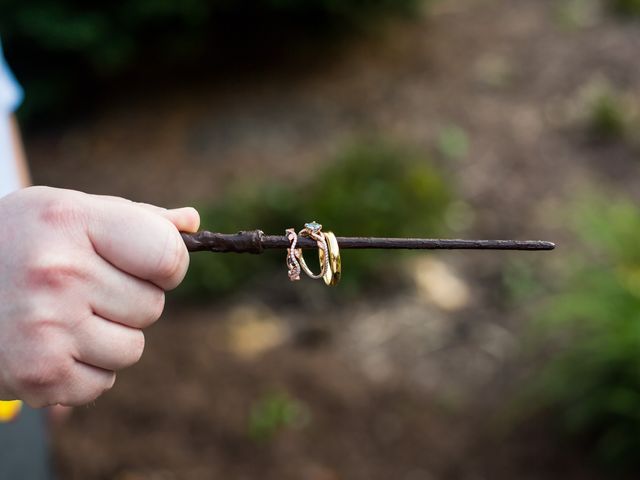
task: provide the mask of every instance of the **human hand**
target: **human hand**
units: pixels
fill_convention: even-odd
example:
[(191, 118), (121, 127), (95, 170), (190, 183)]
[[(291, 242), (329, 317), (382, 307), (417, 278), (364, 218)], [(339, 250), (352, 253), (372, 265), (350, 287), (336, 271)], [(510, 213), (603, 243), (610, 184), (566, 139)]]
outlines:
[(192, 208), (170, 210), (113, 197), (96, 196), (75, 191), (31, 186), (0, 199), (0, 400), (22, 399), (35, 408), (57, 404), (73, 406), (89, 403), (114, 385), (116, 371), (138, 362), (144, 349), (144, 336), (142, 330), (157, 321), (164, 307), (164, 292), (179, 285), (187, 271), (190, 257), (178, 232), (194, 232), (199, 226), (199, 214)]

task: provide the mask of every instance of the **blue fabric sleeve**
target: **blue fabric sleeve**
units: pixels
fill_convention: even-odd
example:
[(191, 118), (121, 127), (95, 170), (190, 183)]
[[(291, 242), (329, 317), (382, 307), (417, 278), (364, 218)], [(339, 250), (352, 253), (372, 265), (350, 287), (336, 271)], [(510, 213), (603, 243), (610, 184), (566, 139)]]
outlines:
[(5, 115), (16, 110), (22, 101), (23, 97), (23, 92), (6, 62), (2, 50), (2, 46), (0, 42), (0, 114)]
[[(0, 43), (0, 197), (1, 197), (21, 187), (20, 177), (18, 172), (12, 136), (12, 130), (10, 122), (11, 116), (22, 100), (22, 91), (12, 74), (7, 65), (2, 54), (2, 49)], [(1, 469), (0, 470), (0, 478), (4, 478)]]

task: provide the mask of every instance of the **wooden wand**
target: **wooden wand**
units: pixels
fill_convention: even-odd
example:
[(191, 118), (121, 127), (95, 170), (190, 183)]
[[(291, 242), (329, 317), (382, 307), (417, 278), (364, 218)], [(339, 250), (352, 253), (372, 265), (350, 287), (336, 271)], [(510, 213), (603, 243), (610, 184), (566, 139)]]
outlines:
[[(481, 250), (526, 250), (530, 251), (551, 250), (555, 249), (555, 244), (547, 241), (529, 240), (480, 240), (446, 239), (396, 238), (364, 237), (337, 237), (338, 244), (340, 249), (454, 249)], [(227, 234), (202, 231), (192, 234), (182, 233), (182, 237), (189, 251), (194, 252), (198, 251), (248, 253), (259, 254), (266, 249), (289, 249), (290, 243), (286, 236), (272, 235), (265, 235), (260, 229), (250, 231), (241, 231), (235, 234)], [(318, 249), (317, 242), (310, 238), (298, 237), (298, 248), (311, 249)]]

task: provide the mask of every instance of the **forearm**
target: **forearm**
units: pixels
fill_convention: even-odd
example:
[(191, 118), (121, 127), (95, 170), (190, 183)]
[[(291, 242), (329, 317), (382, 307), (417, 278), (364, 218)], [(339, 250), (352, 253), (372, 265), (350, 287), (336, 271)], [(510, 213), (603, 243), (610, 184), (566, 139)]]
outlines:
[(14, 160), (16, 163), (16, 170), (18, 173), (21, 187), (26, 187), (31, 185), (31, 179), (24, 148), (18, 123), (14, 115), (11, 119), (11, 135), (14, 154)]

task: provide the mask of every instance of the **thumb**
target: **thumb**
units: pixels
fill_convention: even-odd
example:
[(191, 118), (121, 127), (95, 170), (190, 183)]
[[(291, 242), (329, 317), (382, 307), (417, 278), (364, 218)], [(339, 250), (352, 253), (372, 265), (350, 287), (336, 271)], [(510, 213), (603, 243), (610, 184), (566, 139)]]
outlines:
[(133, 202), (127, 199), (111, 196), (96, 196), (102, 199), (109, 201), (134, 205), (156, 214), (168, 220), (181, 232), (192, 233), (198, 230), (200, 223), (200, 216), (196, 209), (190, 207), (186, 207), (174, 209), (168, 209), (147, 203), (137, 202)]
[(183, 208), (163, 210), (158, 212), (157, 213), (173, 223), (180, 232), (187, 232), (189, 233), (197, 231), (200, 225), (200, 217), (198, 211), (191, 207), (185, 207)]

